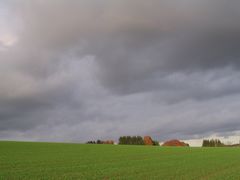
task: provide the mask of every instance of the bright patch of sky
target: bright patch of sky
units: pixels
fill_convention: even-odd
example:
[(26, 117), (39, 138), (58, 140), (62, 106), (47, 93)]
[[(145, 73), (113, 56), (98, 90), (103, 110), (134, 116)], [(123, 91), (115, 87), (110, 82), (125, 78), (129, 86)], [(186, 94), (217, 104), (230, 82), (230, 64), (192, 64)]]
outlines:
[(12, 46), (17, 43), (18, 38), (17, 37), (17, 30), (19, 29), (18, 26), (19, 24), (16, 22), (18, 21), (16, 17), (14, 18), (11, 14), (10, 9), (8, 9), (6, 5), (1, 1), (0, 2), (0, 50), (4, 50)]

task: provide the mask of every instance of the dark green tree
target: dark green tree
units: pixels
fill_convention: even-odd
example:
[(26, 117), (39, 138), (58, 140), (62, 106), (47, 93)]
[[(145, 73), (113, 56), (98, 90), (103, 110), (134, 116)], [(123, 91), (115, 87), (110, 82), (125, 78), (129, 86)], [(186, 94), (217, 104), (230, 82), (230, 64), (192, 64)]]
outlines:
[(144, 145), (144, 141), (142, 137), (140, 136), (123, 136), (119, 138), (119, 144), (132, 145)]
[(222, 147), (225, 145), (218, 139), (213, 139), (209, 140), (203, 140), (202, 147)]
[(159, 142), (154, 140), (153, 142), (153, 146), (159, 146)]

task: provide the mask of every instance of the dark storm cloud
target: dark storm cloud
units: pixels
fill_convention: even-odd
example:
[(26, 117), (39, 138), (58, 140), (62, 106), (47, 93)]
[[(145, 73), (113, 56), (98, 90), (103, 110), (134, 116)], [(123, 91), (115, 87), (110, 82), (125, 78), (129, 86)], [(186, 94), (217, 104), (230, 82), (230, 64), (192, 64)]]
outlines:
[(3, 28), (0, 32), (0, 137), (11, 138), (18, 136), (22, 139), (49, 140), (86, 140), (92, 138), (114, 138), (124, 134), (150, 134), (166, 138), (176, 136), (187, 138), (197, 135), (201, 136), (205, 134), (237, 130), (240, 124), (236, 121), (239, 115), (237, 111), (240, 87), (239, 80), (240, 75), (239, 71), (240, 63), (239, 59), (240, 35), (239, 10), (240, 2), (236, 1), (214, 0), (210, 1), (184, 0), (169, 1), (165, 0), (135, 1), (87, 0), (73, 1), (3, 1), (0, 10), (5, 9), (1, 13), (0, 24)]
[[(128, 88), (134, 89), (134, 82), (144, 80), (157, 73), (169, 73), (177, 71), (191, 72), (196, 71), (204, 71), (231, 66), (235, 68), (239, 68), (239, 50), (238, 50), (240, 39), (239, 33), (240, 27), (238, 21), (240, 14), (238, 11), (239, 2), (235, 1), (230, 3), (223, 1), (214, 1), (210, 2), (204, 1), (201, 3), (185, 1), (172, 3), (161, 1), (157, 3), (154, 0), (155, 6), (148, 9), (149, 2), (140, 2), (142, 8), (150, 13), (145, 14), (142, 11), (134, 9), (132, 13), (128, 14), (129, 8), (125, 9), (124, 13), (131, 19), (133, 13), (137, 17), (130, 25), (125, 22), (115, 29), (111, 30), (105, 34), (96, 36), (88, 41), (89, 45), (89, 52), (97, 55), (99, 64), (102, 68), (101, 79), (104, 84), (114, 90), (124, 94), (129, 93)], [(139, 24), (137, 22), (143, 15), (144, 17)], [(185, 7), (186, 3), (191, 5)], [(176, 6), (181, 4), (183, 6)]]

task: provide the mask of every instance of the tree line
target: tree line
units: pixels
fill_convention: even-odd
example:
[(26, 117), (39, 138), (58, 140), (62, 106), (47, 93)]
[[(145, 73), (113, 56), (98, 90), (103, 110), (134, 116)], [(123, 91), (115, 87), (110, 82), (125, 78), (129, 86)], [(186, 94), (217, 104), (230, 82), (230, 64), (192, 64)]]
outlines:
[(103, 141), (99, 140), (95, 141), (87, 141), (86, 144), (103, 144)]
[(114, 141), (112, 140), (107, 140), (105, 141), (99, 140), (95, 141), (87, 141), (86, 144), (114, 144)]
[[(145, 136), (144, 138), (140, 136), (121, 136), (119, 139), (119, 140), (118, 144), (123, 145), (148, 145), (159, 146), (159, 142), (157, 141), (153, 141), (150, 136)], [(96, 141), (87, 141), (86, 144), (114, 144), (114, 141), (110, 140), (106, 141), (98, 140)]]
[(202, 147), (221, 147), (226, 146), (218, 139), (213, 139), (209, 140), (203, 140)]
[(127, 145), (144, 145), (144, 141), (142, 137), (140, 136), (123, 136), (119, 138), (119, 144), (124, 145), (124, 144)]
[[(149, 138), (145, 139), (147, 137), (145, 136), (144, 138), (140, 136), (120, 136), (118, 144), (121, 145), (148, 145), (159, 146), (159, 142), (157, 141), (152, 140), (150, 136), (146, 136)], [(202, 143), (202, 147), (222, 147), (227, 146), (218, 139), (213, 139), (207, 140), (209, 139), (204, 139)], [(89, 141), (85, 143), (90, 144), (114, 144), (114, 141), (110, 140), (105, 141), (99, 140), (95, 141)]]
[[(144, 145), (147, 143), (143, 141), (145, 140), (140, 136), (121, 136), (119, 139), (119, 144), (122, 145)], [(157, 141), (152, 141), (151, 144), (155, 146), (159, 146), (159, 142)]]

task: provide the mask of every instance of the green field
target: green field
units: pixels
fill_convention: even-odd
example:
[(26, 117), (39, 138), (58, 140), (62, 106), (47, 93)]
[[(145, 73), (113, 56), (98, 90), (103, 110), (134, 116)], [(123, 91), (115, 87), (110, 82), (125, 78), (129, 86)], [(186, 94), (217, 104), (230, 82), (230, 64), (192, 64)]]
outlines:
[(0, 142), (0, 179), (31, 179), (29, 180), (38, 179), (164, 179), (194, 179), (192, 180), (201, 179), (240, 179), (240, 148), (173, 148), (159, 147), (135, 146), (113, 145), (95, 145), (75, 144), (53, 143), (8, 142)]

